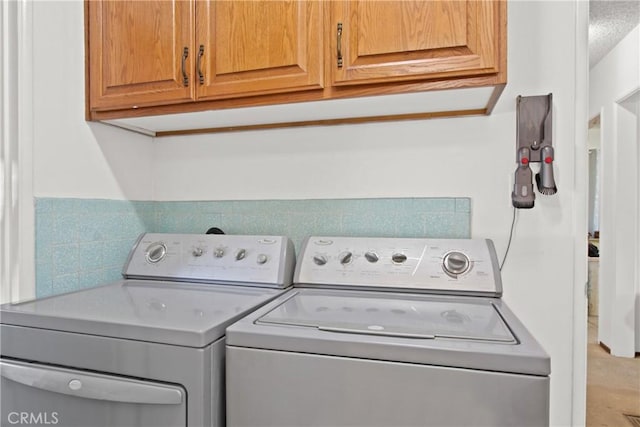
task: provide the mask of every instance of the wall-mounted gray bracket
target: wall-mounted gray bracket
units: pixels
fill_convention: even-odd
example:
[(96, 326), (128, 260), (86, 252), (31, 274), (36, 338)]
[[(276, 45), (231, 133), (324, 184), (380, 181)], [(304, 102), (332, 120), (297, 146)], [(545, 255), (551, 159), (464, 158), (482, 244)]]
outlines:
[(535, 195), (532, 190), (532, 173), (529, 165), (532, 161), (541, 163), (540, 172), (536, 174), (535, 180), (540, 193), (547, 195), (555, 194), (557, 190), (553, 174), (554, 151), (552, 145), (552, 94), (537, 96), (517, 96), (517, 134), (516, 159), (518, 166), (515, 176), (515, 184), (512, 196), (512, 202), (515, 208), (530, 208), (534, 206)]
[(526, 148), (530, 149), (530, 162), (540, 162), (542, 149), (543, 147), (552, 145), (552, 94), (537, 96), (517, 96), (517, 138), (516, 161), (518, 161), (518, 153), (521, 148)]

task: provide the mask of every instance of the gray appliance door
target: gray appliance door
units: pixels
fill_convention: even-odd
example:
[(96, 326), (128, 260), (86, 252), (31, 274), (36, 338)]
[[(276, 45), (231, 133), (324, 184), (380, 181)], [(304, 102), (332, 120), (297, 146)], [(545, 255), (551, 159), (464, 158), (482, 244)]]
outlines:
[(186, 392), (182, 387), (127, 378), (66, 369), (36, 364), (4, 359), (0, 361), (2, 426), (25, 424), (39, 426), (61, 425), (72, 427), (101, 427), (186, 426)]

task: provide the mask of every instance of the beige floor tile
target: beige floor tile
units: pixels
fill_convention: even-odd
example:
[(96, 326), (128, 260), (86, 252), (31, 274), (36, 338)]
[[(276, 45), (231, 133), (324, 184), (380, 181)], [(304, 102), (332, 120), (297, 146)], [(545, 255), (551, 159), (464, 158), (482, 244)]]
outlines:
[(597, 343), (597, 317), (589, 317), (589, 323), (587, 351), (587, 403), (586, 426), (592, 426), (631, 427), (632, 425), (624, 416), (624, 414), (636, 415), (640, 416), (640, 358), (624, 358), (612, 356)]

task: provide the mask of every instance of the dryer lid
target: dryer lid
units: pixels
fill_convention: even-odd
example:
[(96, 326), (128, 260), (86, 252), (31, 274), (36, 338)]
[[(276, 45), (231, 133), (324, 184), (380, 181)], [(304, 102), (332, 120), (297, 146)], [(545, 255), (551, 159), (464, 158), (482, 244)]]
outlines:
[(323, 331), (409, 338), (432, 339), (441, 338), (517, 344), (516, 339), (495, 307), (489, 300), (479, 300), (465, 301), (464, 297), (455, 299), (432, 296), (410, 295), (392, 295), (343, 294), (328, 291), (322, 294), (298, 293), (260, 318), (257, 323), (286, 325), (315, 328)]
[(153, 281), (147, 280), (123, 280), (112, 284), (15, 304), (5, 304), (0, 307), (2, 324), (85, 334), (97, 336), (196, 347), (203, 347), (224, 336), (226, 327), (248, 313), (265, 304), (280, 294), (281, 290), (264, 288)]

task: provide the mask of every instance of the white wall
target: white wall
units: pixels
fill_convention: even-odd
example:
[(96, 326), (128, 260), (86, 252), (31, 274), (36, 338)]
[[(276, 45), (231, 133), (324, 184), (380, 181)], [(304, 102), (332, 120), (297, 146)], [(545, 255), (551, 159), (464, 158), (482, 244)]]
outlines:
[(617, 355), (634, 357), (636, 351), (640, 351), (637, 346), (637, 337), (640, 332), (638, 325), (637, 303), (640, 296), (638, 292), (638, 284), (640, 269), (640, 240), (638, 240), (638, 229), (640, 225), (640, 211), (638, 207), (638, 186), (640, 182), (640, 176), (638, 172), (638, 152), (640, 147), (637, 130), (638, 122), (637, 101), (617, 106), (617, 131), (620, 153), (617, 164), (618, 170), (619, 185), (617, 189), (617, 197), (623, 212), (616, 212), (617, 226), (616, 243), (617, 247), (616, 268), (617, 274), (615, 288), (616, 296), (614, 322), (614, 330), (612, 343), (618, 350)]
[(586, 152), (586, 137), (576, 139), (576, 120), (586, 122), (586, 117), (577, 117), (576, 76), (584, 71), (575, 69), (575, 61), (587, 48), (576, 44), (576, 3), (523, 1), (509, 3), (509, 82), (492, 116), (485, 117), (279, 130), (157, 139), (154, 147), (146, 137), (95, 124), (84, 123), (83, 38), (82, 2), (34, 2), (34, 106), (34, 192), (36, 197), (149, 198), (160, 200), (376, 197), (468, 196), (472, 198), (472, 235), (494, 239), (500, 255), (505, 251), (512, 211), (510, 197), (515, 161), (515, 96), (554, 94), (554, 137), (556, 153), (555, 169), (559, 193), (551, 197), (538, 196), (535, 209), (519, 211), (514, 241), (503, 272), (506, 300), (552, 357), (551, 420), (553, 425), (581, 424), (572, 417), (572, 388), (575, 377), (583, 375), (580, 355), (572, 352), (582, 341), (574, 342), (574, 291), (586, 282), (586, 259), (575, 259), (576, 218), (586, 217), (586, 203), (580, 203), (587, 185), (574, 177), (582, 166), (575, 161), (577, 149)]
[[(151, 138), (128, 132), (101, 124), (85, 122), (84, 37), (84, 3), (80, 0), (66, 1), (18, 0), (13, 4), (19, 12), (12, 14), (11, 29), (2, 32), (10, 31), (9, 46), (16, 49), (18, 60), (10, 61), (8, 73), (17, 77), (18, 108), (7, 113), (16, 122), (20, 157), (16, 169), (20, 173), (19, 202), (19, 239), (11, 244), (20, 257), (19, 274), (1, 282), (3, 298), (15, 300), (34, 296), (34, 197), (61, 197), (151, 200), (152, 188), (151, 166), (153, 159), (153, 143)], [(8, 290), (9, 280), (12, 285), (10, 296)]]
[(623, 39), (598, 63), (590, 70), (589, 81), (589, 118), (593, 118), (599, 114), (603, 105), (620, 100), (631, 94), (638, 88), (640, 80), (640, 59), (640, 26), (638, 26)]
[(25, 36), (33, 39), (33, 150), (34, 196), (39, 197), (69, 197), (146, 200), (151, 198), (151, 182), (152, 142), (151, 138), (100, 124), (85, 122), (84, 100), (85, 92), (84, 67), (84, 8), (82, 1), (33, 1), (33, 26)]
[[(637, 260), (636, 269), (636, 293), (635, 300), (636, 298), (635, 311), (635, 352), (640, 354), (640, 260)], [(636, 117), (636, 125), (637, 123), (636, 134), (639, 139), (640, 137), (640, 99), (637, 100), (635, 105)], [(640, 174), (639, 172), (638, 177), (637, 193), (638, 211), (640, 214)], [(637, 234), (638, 250), (640, 253), (640, 224), (637, 224)], [(637, 164), (640, 165), (640, 142), (638, 145), (637, 160)]]
[(600, 149), (601, 142), (600, 139), (600, 125), (598, 125), (591, 128), (589, 129), (588, 134), (588, 148), (589, 150), (596, 149), (594, 150)]
[[(586, 43), (576, 46), (576, 21), (586, 35), (586, 18), (576, 18), (577, 2), (534, 2), (510, 2), (508, 21), (509, 71), (508, 84), (491, 116), (405, 122), (304, 128), (156, 139), (154, 198), (160, 200), (227, 199), (468, 196), (472, 198), (472, 232), (474, 237), (492, 237), (500, 255), (505, 251), (512, 212), (510, 194), (515, 167), (515, 108), (517, 95), (540, 95), (552, 92), (554, 96), (554, 142), (556, 153), (555, 171), (559, 193), (552, 197), (538, 195), (535, 209), (519, 211), (514, 241), (503, 274), (505, 286), (504, 298), (551, 355), (552, 365), (551, 395), (551, 420), (553, 425), (581, 424), (581, 419), (572, 419), (572, 381), (583, 376), (583, 363), (572, 348), (584, 349), (583, 336), (574, 343), (574, 285), (582, 292), (586, 279), (586, 101), (576, 96), (576, 82), (584, 75), (585, 89), (587, 68), (576, 70), (576, 57), (586, 56)], [(575, 149), (583, 151), (580, 168), (585, 178), (576, 180)], [(584, 124), (584, 138), (576, 139), (576, 120)], [(584, 102), (584, 117), (576, 117), (576, 106)], [(581, 259), (573, 259), (577, 245), (584, 251)], [(584, 241), (575, 246), (577, 232)], [(579, 304), (585, 307), (584, 296), (579, 295)], [(584, 320), (577, 330), (586, 328)]]
[[(23, 218), (31, 219), (25, 214), (21, 200), (17, 197), (24, 188), (30, 189), (30, 173), (23, 174), (19, 163), (22, 153), (21, 146), (18, 142), (21, 106), (19, 100), (18, 83), (22, 77), (12, 65), (19, 63), (20, 51), (16, 36), (20, 13), (16, 2), (1, 2), (0, 7), (0, 204), (0, 303), (10, 302), (12, 298), (28, 298), (34, 296), (29, 286), (24, 288), (24, 293), (19, 285), (21, 281), (30, 281), (22, 275), (23, 270), (20, 260), (24, 254), (20, 242), (24, 229), (32, 238), (33, 234), (33, 220), (25, 225)], [(28, 274), (33, 275), (33, 268), (25, 268)], [(33, 207), (27, 204), (28, 209), (33, 217)], [(22, 181), (26, 176), (28, 183)]]
[(632, 357), (635, 351), (635, 309), (633, 301), (640, 297), (636, 292), (640, 253), (640, 240), (636, 231), (639, 225), (637, 159), (638, 146), (636, 118), (632, 112), (617, 104), (640, 88), (640, 25), (632, 31), (606, 56), (590, 70), (590, 95), (589, 118), (600, 114), (602, 138), (601, 153), (602, 157), (601, 182), (600, 248), (599, 331), (598, 339), (609, 347), (614, 355)]
[[(637, 260), (636, 269), (636, 294), (635, 317), (635, 352), (640, 354), (640, 260)], [(636, 122), (637, 126), (636, 133), (637, 137), (640, 138), (640, 99), (636, 103)], [(638, 175), (637, 197), (638, 205), (638, 211), (640, 214), (640, 172)], [(640, 224), (638, 224), (637, 231), (637, 239), (640, 247)], [(640, 165), (640, 145), (639, 143), (638, 152), (637, 164)]]

